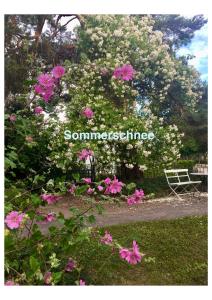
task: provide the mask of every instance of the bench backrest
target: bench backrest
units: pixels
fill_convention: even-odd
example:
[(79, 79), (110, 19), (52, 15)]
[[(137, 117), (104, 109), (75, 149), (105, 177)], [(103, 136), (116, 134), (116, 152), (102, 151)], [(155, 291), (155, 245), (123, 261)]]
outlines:
[(206, 164), (196, 164), (193, 168), (193, 170), (194, 172), (208, 174), (208, 165)]
[(188, 173), (188, 169), (173, 169), (169, 170), (164, 170), (165, 175), (167, 180), (167, 183), (170, 184), (182, 182), (186, 182), (190, 181), (190, 178)]

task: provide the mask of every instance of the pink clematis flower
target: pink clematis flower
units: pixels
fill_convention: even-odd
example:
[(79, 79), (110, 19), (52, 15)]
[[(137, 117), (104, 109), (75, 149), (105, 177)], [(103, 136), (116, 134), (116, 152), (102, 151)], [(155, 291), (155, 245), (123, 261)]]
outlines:
[(91, 108), (88, 107), (84, 109), (82, 113), (83, 115), (89, 119), (93, 118), (94, 114), (94, 113)]
[(104, 181), (104, 182), (106, 185), (110, 184), (111, 180), (108, 176)]
[(16, 211), (13, 211), (9, 213), (6, 217), (5, 222), (10, 229), (15, 229), (19, 228), (22, 222), (25, 215), (24, 213), (20, 213)]
[(61, 66), (57, 65), (59, 66), (54, 67), (52, 71), (53, 76), (57, 79), (60, 79), (65, 73), (65, 68)]
[(101, 185), (98, 185), (97, 188), (100, 192), (101, 191), (104, 189)]
[(12, 122), (15, 122), (16, 120), (16, 116), (17, 115), (13, 114), (9, 116), (9, 120)]
[(111, 234), (109, 232), (105, 231), (105, 235), (101, 238), (101, 242), (107, 245), (110, 245), (111, 244), (113, 240)]
[(73, 271), (73, 270), (76, 266), (76, 264), (72, 258), (69, 258), (69, 259), (65, 267), (65, 271), (69, 272)]
[(81, 279), (80, 278), (79, 285), (86, 285), (85, 281)]
[(42, 194), (41, 197), (42, 200), (47, 202), (48, 204), (52, 204), (59, 200), (60, 198), (60, 197), (55, 195), (49, 194)]
[(40, 85), (45, 88), (52, 88), (54, 85), (54, 80), (52, 76), (48, 74), (40, 74), (37, 79)]
[(93, 157), (93, 153), (94, 154), (92, 150), (82, 149), (82, 150), (78, 155), (79, 159), (82, 160), (86, 160), (86, 159), (91, 157), (92, 155)]
[(95, 189), (89, 188), (88, 187), (87, 194), (91, 195), (89, 194), (93, 194), (94, 190)]
[(83, 178), (83, 181), (88, 184), (92, 183), (91, 182), (91, 178)]
[(48, 285), (51, 283), (53, 278), (52, 277), (52, 273), (50, 272), (46, 272), (44, 275), (44, 283)]
[(37, 114), (38, 114), (38, 115), (43, 113), (43, 108), (41, 106), (37, 106), (36, 108), (35, 106), (34, 113)]

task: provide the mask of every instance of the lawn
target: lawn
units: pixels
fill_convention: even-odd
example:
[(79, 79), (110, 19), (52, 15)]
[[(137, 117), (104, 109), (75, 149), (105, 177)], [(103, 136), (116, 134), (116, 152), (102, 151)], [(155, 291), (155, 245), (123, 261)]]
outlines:
[(134, 266), (128, 265), (128, 263), (120, 259), (117, 251), (113, 253), (110, 247), (94, 242), (85, 244), (83, 248), (79, 249), (78, 254), (80, 261), (86, 268), (86, 274), (81, 273), (88, 284), (99, 285), (207, 285), (207, 216), (200, 217), (187, 217), (182, 219), (132, 223), (131, 224), (105, 227), (119, 243), (125, 247), (131, 247), (131, 243), (134, 238), (137, 241), (140, 247), (141, 252), (145, 253), (146, 255), (142, 262)]

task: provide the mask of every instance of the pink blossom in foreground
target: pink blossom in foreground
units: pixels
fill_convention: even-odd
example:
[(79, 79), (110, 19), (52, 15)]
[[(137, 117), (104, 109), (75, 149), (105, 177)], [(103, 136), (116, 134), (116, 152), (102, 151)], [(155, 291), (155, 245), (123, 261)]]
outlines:
[(108, 192), (112, 194), (120, 193), (124, 184), (115, 177), (117, 176), (114, 176), (114, 178), (111, 182), (109, 186), (106, 188), (108, 188)]
[(44, 87), (45, 88), (50, 88), (54, 86), (54, 80), (52, 76), (48, 74), (40, 74), (37, 79), (40, 85)]
[(94, 113), (91, 108), (88, 107), (84, 109), (82, 113), (84, 116), (90, 119), (91, 118), (93, 118), (94, 114)]
[(105, 235), (101, 238), (101, 242), (107, 245), (110, 245), (111, 244), (113, 240), (111, 234), (109, 232), (105, 231)]
[(124, 248), (120, 249), (119, 253), (121, 258), (125, 260), (130, 264), (132, 264), (134, 265), (141, 261), (142, 257), (143, 259), (144, 254), (142, 254), (139, 252), (139, 248), (136, 242), (137, 241), (133, 241), (133, 246), (131, 250)]
[(68, 191), (72, 194), (74, 194), (74, 193), (76, 189), (76, 185), (74, 184), (73, 184)]
[(41, 106), (37, 106), (36, 108), (35, 106), (34, 113), (37, 114), (42, 114), (43, 112), (43, 108)]
[(81, 279), (80, 278), (79, 285), (86, 285), (85, 281)]
[(54, 94), (52, 89), (51, 89), (44, 91), (44, 93), (42, 95), (43, 98), (45, 102), (49, 102), (49, 101), (53, 95)]
[(127, 201), (128, 205), (132, 205), (137, 203), (142, 202), (142, 198), (144, 197), (144, 193), (142, 189), (138, 190), (136, 189), (133, 195), (129, 196), (127, 199)]
[(19, 284), (17, 284), (13, 281), (11, 280), (9, 280), (5, 282), (5, 285), (8, 286), (16, 286)]
[(48, 285), (52, 282), (52, 273), (51, 272), (47, 272), (44, 274), (44, 278), (42, 279), (44, 279), (44, 283)]
[(55, 214), (56, 213), (48, 213), (45, 217), (45, 221), (47, 222), (51, 222), (55, 220), (56, 219)]
[(16, 120), (16, 116), (17, 115), (13, 114), (9, 116), (9, 120), (12, 122), (15, 122)]
[(88, 158), (92, 157), (94, 153), (93, 152), (92, 150), (82, 149), (82, 151), (78, 154), (78, 158), (81, 160), (86, 160)]
[(91, 178), (83, 178), (83, 181), (88, 184), (92, 183), (91, 182)]
[(111, 180), (108, 176), (104, 181), (104, 182), (106, 185), (110, 184)]
[(19, 228), (23, 220), (25, 214), (24, 213), (20, 213), (16, 211), (14, 211), (10, 212), (7, 216), (6, 215), (5, 222), (10, 229), (15, 229)]
[(95, 189), (89, 188), (88, 187), (87, 194), (93, 194), (94, 190)]
[(69, 259), (65, 267), (65, 271), (69, 272), (73, 271), (73, 270), (76, 266), (76, 264), (72, 258), (69, 258)]
[(59, 200), (60, 198), (60, 197), (55, 195), (49, 194), (42, 194), (41, 197), (42, 200), (47, 202), (48, 204), (52, 204)]
[(104, 189), (101, 185), (98, 185), (97, 188), (100, 192), (101, 191)]
[(42, 95), (45, 91), (44, 87), (38, 84), (37, 83), (34, 87), (35, 93), (38, 94)]
[(123, 249), (120, 249), (119, 253), (122, 259), (126, 259), (130, 254), (130, 251), (127, 249), (125, 248), (121, 248)]
[(113, 76), (118, 79), (121, 79), (127, 81), (132, 80), (134, 75), (135, 71), (131, 65), (130, 64), (126, 64), (121, 67), (116, 68), (114, 71)]
[(65, 73), (65, 68), (61, 66), (57, 65), (59, 66), (54, 67), (52, 71), (53, 76), (57, 79), (61, 78)]

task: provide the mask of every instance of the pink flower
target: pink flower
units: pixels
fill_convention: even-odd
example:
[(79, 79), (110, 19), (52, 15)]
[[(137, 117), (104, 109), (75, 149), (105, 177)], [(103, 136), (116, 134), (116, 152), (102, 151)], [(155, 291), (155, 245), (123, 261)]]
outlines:
[(16, 116), (17, 115), (13, 114), (9, 116), (9, 120), (12, 122), (15, 122), (16, 120)]
[(82, 160), (86, 160), (86, 159), (91, 157), (92, 155), (93, 157), (93, 151), (92, 150), (82, 149), (82, 150), (78, 155), (79, 159)]
[(139, 248), (136, 242), (137, 241), (133, 241), (133, 245), (132, 250), (126, 249), (124, 248), (120, 249), (119, 253), (122, 259), (124, 259), (129, 263), (134, 265), (141, 261), (142, 257), (143, 259), (144, 254), (142, 254), (139, 252)]
[(104, 181), (104, 182), (106, 185), (110, 184), (111, 180), (108, 176)]
[(128, 205), (132, 205), (137, 203), (142, 202), (142, 199), (144, 195), (144, 193), (142, 189), (138, 190), (136, 189), (133, 195), (129, 196), (127, 199), (127, 201)]
[(54, 67), (52, 71), (53, 76), (57, 79), (61, 78), (65, 73), (65, 68), (61, 66), (57, 65), (59, 66)]
[(92, 194), (94, 191), (94, 189), (90, 188), (88, 188), (87, 193), (88, 194)]
[(134, 73), (135, 71), (131, 65), (127, 64), (125, 65), (123, 65), (122, 68), (122, 79), (128, 81), (133, 79)]
[(39, 83), (42, 87), (49, 88), (54, 86), (54, 80), (52, 76), (48, 74), (40, 74), (37, 79)]
[(134, 200), (136, 199), (132, 196), (129, 196), (127, 199), (127, 201), (128, 205), (132, 205), (138, 203)]
[(23, 220), (25, 214), (24, 213), (20, 213), (16, 211), (13, 211), (9, 213), (6, 217), (5, 222), (10, 229), (14, 229), (19, 228), (19, 227), (21, 224)]
[(45, 221), (47, 222), (51, 222), (55, 220), (55, 213), (48, 213), (45, 217)]
[(118, 79), (121, 79), (127, 81), (132, 80), (134, 75), (135, 71), (131, 65), (130, 64), (126, 64), (121, 67), (116, 68), (114, 71), (113, 76)]
[(91, 108), (88, 107), (84, 109), (82, 113), (84, 116), (90, 119), (91, 118), (93, 118), (94, 114), (94, 113)]
[(110, 245), (111, 244), (113, 239), (112, 238), (111, 234), (109, 232), (105, 231), (105, 235), (101, 238), (101, 242), (107, 245)]
[(48, 204), (52, 204), (59, 200), (60, 198), (60, 197), (55, 195), (49, 194), (42, 194), (41, 196), (42, 200), (46, 201)]
[(123, 249), (120, 249), (119, 253), (122, 259), (126, 259), (128, 256), (129, 258), (130, 252), (128, 249), (124, 248), (121, 248)]
[(122, 70), (121, 67), (119, 67), (115, 69), (113, 73), (113, 76), (118, 79), (120, 79), (122, 74)]
[(46, 272), (44, 275), (44, 280), (45, 284), (49, 285), (52, 281), (52, 273), (50, 272)]
[(81, 279), (80, 278), (79, 285), (86, 285), (85, 281), (84, 281)]
[(83, 181), (88, 184), (92, 183), (91, 182), (91, 178), (83, 178)]
[(34, 89), (36, 94), (40, 94), (41, 96), (42, 92), (43, 94), (45, 90), (44, 89), (41, 85), (37, 84), (34, 86)]
[(35, 107), (34, 112), (36, 114), (42, 114), (43, 110), (44, 109), (40, 106), (36, 106), (38, 107)]
[(15, 286), (19, 284), (17, 284), (13, 281), (11, 280), (9, 280), (5, 282), (5, 285), (8, 286)]
[(111, 181), (109, 188), (109, 192), (112, 194), (120, 193), (124, 184), (120, 181), (118, 181), (118, 178), (117, 180), (115, 175), (113, 181)]
[(97, 185), (99, 186), (97, 187), (99, 191), (102, 191), (104, 189), (101, 185)]
[(68, 191), (72, 194), (74, 194), (74, 193), (76, 189), (76, 185), (74, 183)]
[(70, 257), (65, 267), (65, 271), (70, 272), (76, 267), (76, 265), (73, 259), (71, 258)]
[(49, 102), (50, 99), (53, 95), (53, 90), (51, 89), (47, 89), (49, 90), (44, 91), (42, 95), (43, 98), (45, 102)]

